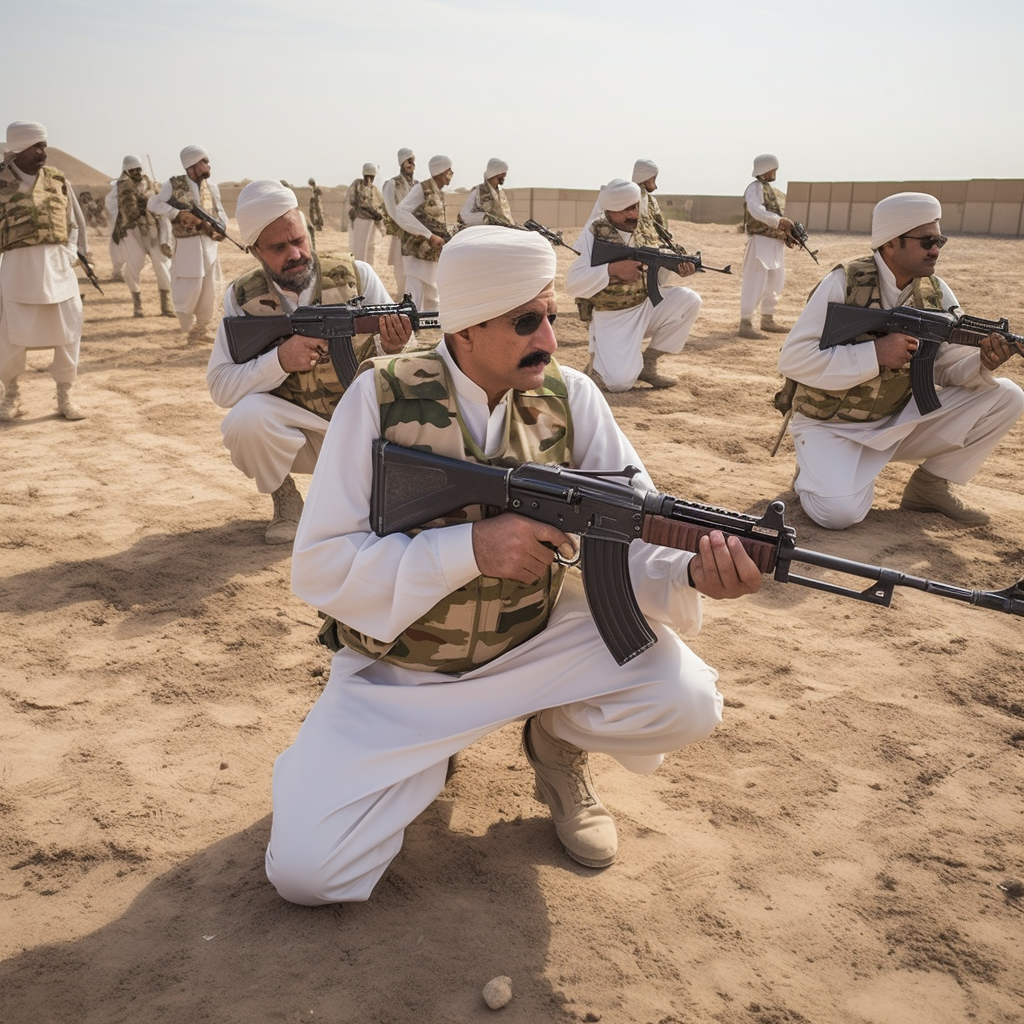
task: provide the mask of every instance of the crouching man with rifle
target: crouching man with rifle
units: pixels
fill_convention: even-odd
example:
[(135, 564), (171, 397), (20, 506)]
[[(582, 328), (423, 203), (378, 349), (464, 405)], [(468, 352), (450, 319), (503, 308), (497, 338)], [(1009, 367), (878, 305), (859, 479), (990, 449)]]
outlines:
[[(587, 371), (602, 387), (614, 392), (630, 390), (638, 379), (657, 389), (675, 386), (679, 380), (660, 371), (657, 362), (667, 354), (676, 355), (682, 350), (702, 305), (698, 294), (687, 287), (666, 287), (659, 302), (652, 301), (650, 283), (656, 294), (659, 275), (663, 283), (692, 275), (697, 269), (693, 262), (684, 257), (674, 263), (674, 270), (644, 267), (638, 260), (621, 258), (613, 262), (595, 263), (593, 252), (596, 241), (657, 249), (659, 241), (651, 219), (640, 219), (640, 185), (616, 178), (601, 189), (598, 201), (603, 213), (589, 222), (574, 245), (581, 254), (571, 265), (566, 275), (566, 290), (575, 300), (582, 320), (589, 324), (590, 363)], [(645, 351), (642, 347), (645, 337), (651, 340)]]
[(312, 253), (306, 226), (294, 192), (274, 180), (252, 181), (239, 194), (236, 215), (241, 236), (260, 264), (228, 286), (224, 299), (225, 319), (219, 327), (207, 371), (207, 384), (215, 404), (231, 410), (222, 423), (222, 436), (235, 466), (255, 481), (259, 492), (272, 494), (274, 511), (265, 533), (267, 543), (292, 543), (302, 508), (302, 500), (291, 473), (312, 473), (331, 417), (350, 377), (345, 372), (345, 345), (349, 365), (379, 353), (400, 351), (412, 335), (409, 316), (382, 315), (369, 324), (353, 323), (354, 328), (373, 332), (345, 339), (303, 334), (274, 338), (252, 351), (228, 336), (227, 324), (238, 318), (278, 318), (299, 308), (350, 302), (359, 295), (372, 305), (390, 305), (390, 296), (370, 266), (351, 258)]
[[(1016, 351), (1006, 330), (977, 335), (973, 344), (924, 342), (903, 331), (867, 332), (854, 339), (828, 328), (830, 306), (838, 304), (885, 311), (904, 306), (954, 318), (960, 307), (953, 292), (934, 272), (945, 238), (940, 232), (941, 206), (935, 198), (923, 193), (898, 193), (879, 202), (872, 213), (871, 255), (836, 267), (816, 288), (781, 349), (778, 369), (789, 380), (775, 402), (780, 411), (793, 414), (789, 427), (795, 445), (798, 470), (794, 486), (805, 512), (826, 529), (843, 529), (863, 520), (873, 504), (875, 478), (890, 461), (917, 464), (902, 496), (901, 508), (914, 512), (937, 513), (969, 526), (988, 523), (988, 513), (965, 504), (950, 485), (967, 483), (1024, 412), (1024, 393), (1018, 385), (992, 373)], [(921, 374), (912, 368), (919, 351), (930, 365), (937, 392), (922, 386)], [(962, 330), (949, 337), (959, 341)]]
[(577, 578), (553, 559), (575, 553), (568, 531), (526, 516), (469, 504), (411, 531), (376, 537), (370, 522), (374, 440), (381, 439), (470, 462), (506, 467), (530, 462), (592, 470), (640, 462), (596, 386), (583, 375), (555, 362), (555, 253), (540, 235), (494, 226), (470, 226), (444, 247), (437, 267), (443, 340), (434, 350), (378, 359), (354, 381), (333, 416), (295, 542), (292, 583), (296, 594), (330, 617), (320, 635), (335, 649), (329, 683), (274, 769), (274, 815), (266, 862), (268, 876), (285, 899), (308, 905), (366, 899), (401, 847), (405, 828), (443, 789), (450, 756), (496, 729), (524, 718), (523, 750), (568, 856), (592, 868), (608, 867), (618, 852), (615, 822), (595, 792), (586, 752), (604, 752), (638, 774), (655, 771), (665, 753), (708, 736), (721, 718), (717, 673), (683, 645), (672, 627), (691, 634), (700, 626), (702, 596), (735, 597), (758, 590), (762, 576), (739, 542), (712, 531), (695, 555), (644, 542), (630, 545), (627, 569), (644, 617), (659, 642), (619, 666), (601, 637)]

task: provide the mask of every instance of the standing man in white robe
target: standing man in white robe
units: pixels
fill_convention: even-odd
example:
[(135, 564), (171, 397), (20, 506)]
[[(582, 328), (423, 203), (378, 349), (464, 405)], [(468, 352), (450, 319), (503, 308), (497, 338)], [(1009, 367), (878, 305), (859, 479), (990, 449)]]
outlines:
[[(575, 299), (582, 319), (589, 324), (589, 347), (591, 359), (587, 372), (604, 388), (613, 392), (629, 390), (639, 380), (659, 389), (677, 385), (678, 379), (659, 372), (657, 361), (666, 354), (678, 354), (683, 348), (701, 307), (701, 297), (687, 287), (664, 287), (661, 302), (655, 307), (647, 295), (645, 271), (639, 262), (627, 260), (592, 267), (591, 262), (594, 237), (631, 246), (657, 247), (659, 243), (651, 220), (640, 220), (640, 185), (615, 178), (598, 193), (602, 215), (589, 221), (573, 246), (581, 253), (569, 268), (566, 278), (566, 292)], [(677, 271), (653, 271), (667, 279), (690, 276), (696, 271), (692, 264), (679, 263)], [(644, 338), (651, 338), (648, 348), (642, 349)]]
[(1024, 412), (1024, 393), (1018, 385), (991, 373), (1014, 353), (998, 333), (983, 338), (979, 347), (942, 343), (934, 360), (934, 378), (942, 408), (922, 416), (911, 395), (909, 362), (919, 343), (907, 334), (892, 334), (858, 343), (819, 349), (829, 302), (886, 309), (900, 306), (959, 312), (957, 298), (934, 270), (946, 238), (940, 234), (941, 206), (936, 198), (924, 193), (898, 193), (877, 203), (872, 214), (871, 255), (834, 268), (815, 290), (784, 343), (779, 358), (779, 371), (796, 383), (790, 425), (798, 470), (794, 485), (804, 511), (821, 526), (841, 530), (863, 520), (872, 507), (875, 478), (890, 461), (917, 463), (901, 499), (901, 509), (940, 514), (966, 525), (985, 525), (989, 514), (966, 505), (949, 485), (967, 483)]
[(4, 167), (0, 174), (0, 420), (11, 421), (22, 415), (18, 377), (25, 369), (28, 349), (53, 349), (53, 357), (48, 370), (56, 385), (57, 409), (66, 420), (84, 419), (84, 414), (71, 399), (70, 392), (76, 378), (83, 321), (83, 311), (78, 278), (74, 268), (80, 250), (87, 255), (87, 244), (79, 225), (84, 223), (73, 190), (61, 171), (46, 164), (47, 136), (45, 127), (37, 122), (17, 121), (7, 127)]
[[(744, 224), (748, 239), (742, 274), (739, 337), (763, 341), (768, 333), (786, 333), (788, 328), (775, 322), (774, 315), (785, 281), (785, 249), (796, 244), (792, 221), (784, 216), (785, 195), (773, 187), (779, 164), (778, 158), (771, 154), (761, 154), (754, 159), (752, 172), (754, 179), (744, 192)], [(753, 317), (759, 306), (761, 311), (760, 331), (753, 325)]]
[(111, 226), (111, 232), (108, 243), (108, 249), (112, 267), (111, 281), (115, 282), (124, 281), (124, 273), (125, 255), (123, 241), (115, 241), (115, 230), (118, 213), (118, 178), (109, 182), (110, 188), (104, 199), (104, 205), (108, 215), (108, 221)]
[(373, 265), (377, 233), (383, 229), (384, 203), (381, 193), (374, 183), (378, 168), (372, 163), (365, 163), (362, 168), (362, 177), (353, 181), (350, 185), (346, 195), (349, 227), (349, 242), (350, 250), (355, 259)]
[(125, 253), (124, 275), (133, 299), (133, 315), (138, 318), (143, 316), (141, 296), (141, 274), (146, 258), (150, 259), (158, 285), (162, 316), (175, 317), (171, 302), (171, 261), (160, 246), (168, 241), (162, 235), (166, 222), (148, 209), (148, 200), (159, 193), (159, 186), (144, 174), (141, 159), (130, 154), (122, 159), (122, 176), (118, 180), (118, 213), (114, 225), (112, 238), (117, 235)]
[[(207, 368), (207, 384), (215, 404), (230, 409), (222, 424), (222, 436), (235, 466), (256, 482), (259, 492), (272, 495), (274, 514), (264, 533), (267, 544), (291, 544), (303, 506), (291, 473), (312, 473), (334, 408), (343, 391), (322, 340), (295, 335), (246, 363), (233, 361), (222, 321)], [(388, 304), (391, 298), (371, 267), (367, 263), (311, 251), (306, 225), (294, 192), (277, 181), (265, 180), (248, 183), (239, 194), (236, 215), (242, 239), (260, 264), (231, 284), (224, 297), (225, 316), (291, 314), (298, 306), (347, 302), (360, 293), (370, 305)], [(357, 361), (370, 356), (399, 351), (412, 335), (408, 319), (393, 315), (380, 318), (379, 345), (374, 334), (353, 339)]]
[(492, 157), (489, 161), (485, 170), (483, 182), (472, 189), (458, 216), (459, 227), (487, 224), (511, 227), (515, 226), (508, 198), (503, 187), (508, 171), (508, 164), (500, 158)]
[(430, 177), (412, 187), (396, 210), (395, 220), (405, 233), (402, 244), (403, 262), (408, 290), (417, 308), (421, 310), (438, 309), (437, 264), (443, 245), (452, 237), (446, 223), (444, 189), (453, 179), (452, 159), (445, 155), (434, 155), (429, 162)]
[[(634, 541), (629, 550), (630, 580), (658, 642), (620, 667), (601, 640), (575, 571), (552, 566), (555, 550), (571, 556), (575, 544), (556, 528), (510, 513), (482, 519), (471, 511), (443, 528), (377, 538), (370, 528), (371, 444), (377, 437), (426, 442), (429, 450), (471, 461), (506, 465), (525, 449), (588, 471), (642, 465), (597, 389), (583, 374), (553, 362), (556, 255), (539, 235), (482, 225), (462, 230), (442, 252), (438, 271), (443, 339), (436, 349), (379, 361), (355, 380), (336, 410), (317, 467), (293, 551), (293, 589), (333, 619), (344, 644), (333, 658), (329, 683), (274, 769), (272, 831), (266, 858), (267, 875), (284, 898), (303, 905), (365, 900), (401, 847), (405, 828), (442, 791), (450, 756), (491, 732), (524, 717), (523, 747), (562, 846), (573, 860), (598, 869), (614, 863), (618, 847), (614, 819), (595, 792), (587, 751), (607, 753), (635, 773), (653, 773), (667, 752), (706, 737), (721, 719), (716, 672), (688, 649), (672, 629), (695, 633), (701, 622), (702, 595), (733, 598), (759, 589), (761, 576), (735, 537), (705, 536), (696, 555)], [(425, 383), (422, 399), (413, 387), (394, 409), (383, 383), (390, 379)], [(472, 622), (469, 632), (445, 630), (452, 609)], [(538, 608), (522, 609), (520, 595), (548, 594)], [(454, 672), (443, 667), (453, 654), (470, 666)], [(510, 623), (502, 625), (498, 609), (511, 606)], [(378, 653), (376, 661), (357, 650), (368, 645)], [(637, 479), (653, 486), (642, 469)]]
[(406, 283), (402, 252), (404, 234), (397, 222), (397, 208), (411, 190), (419, 182), (414, 178), (415, 166), (415, 154), (410, 148), (403, 148), (398, 151), (399, 174), (383, 183), (381, 191), (385, 209), (385, 228), (391, 239), (387, 260), (393, 268), (396, 282), (395, 299), (400, 302), (405, 294)]
[(210, 160), (203, 146), (193, 145), (184, 148), (179, 156), (186, 174), (171, 177), (162, 187), (159, 193), (148, 201), (150, 211), (171, 221), (175, 240), (172, 268), (171, 292), (175, 311), (189, 346), (211, 341), (208, 327), (222, 283), (217, 244), (224, 237), (216, 233), (187, 209), (193, 202), (224, 225), (228, 219), (221, 203), (218, 185), (210, 181)]

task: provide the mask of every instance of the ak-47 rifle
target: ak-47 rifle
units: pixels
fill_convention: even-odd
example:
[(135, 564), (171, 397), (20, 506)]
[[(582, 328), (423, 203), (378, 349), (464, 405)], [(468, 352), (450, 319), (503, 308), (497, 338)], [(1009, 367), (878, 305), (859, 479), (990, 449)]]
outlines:
[(704, 266), (700, 252), (691, 255), (643, 246), (629, 246), (624, 244), (611, 242), (595, 237), (592, 244), (591, 266), (598, 266), (625, 260), (631, 260), (641, 263), (647, 268), (646, 281), (648, 296), (655, 307), (662, 301), (658, 280), (658, 269), (663, 268), (675, 271), (680, 263), (688, 263), (694, 266), (697, 271), (712, 271), (731, 275), (731, 265), (721, 268)]
[(205, 224), (211, 231), (224, 237), (243, 252), (248, 252), (248, 248), (227, 234), (226, 226), (219, 221), (193, 201), (189, 204), (176, 200), (172, 196), (167, 199), (167, 204), (177, 209), (188, 212)]
[(992, 321), (965, 315), (957, 317), (947, 313), (902, 306), (887, 310), (859, 307), (831, 301), (828, 306), (819, 349), (825, 350), (834, 346), (867, 342), (891, 333), (905, 334), (918, 340), (918, 346), (910, 360), (910, 374), (913, 397), (922, 416), (942, 407), (934, 385), (934, 361), (941, 342), (979, 347), (982, 340), (992, 333), (1000, 334), (1019, 354), (1024, 355), (1024, 336), (1012, 334), (1008, 329), (1008, 319)]
[(394, 314), (407, 315), (414, 330), (439, 327), (438, 312), (419, 312), (407, 293), (402, 303), (364, 306), (359, 298), (348, 304), (330, 304), (298, 307), (293, 313), (271, 316), (230, 316), (223, 319), (230, 354), (234, 363), (244, 363), (256, 358), (293, 335), (323, 339), (328, 342), (329, 354), (340, 383), (347, 388), (355, 376), (358, 368), (352, 344), (354, 335), (379, 332), (379, 317)]
[(104, 294), (94, 270), (87, 258), (80, 250), (77, 253), (79, 263), (81, 264), (88, 279), (93, 286), (102, 296)]
[(563, 246), (580, 256), (580, 252), (564, 241), (562, 231), (554, 231), (546, 227), (533, 219), (529, 219), (521, 226), (525, 229), (539, 233), (545, 238), (554, 246)]
[(674, 252), (682, 256), (688, 255), (685, 249), (676, 243), (670, 231), (662, 224), (656, 220), (652, 220), (653, 225), (662, 243)]
[(802, 222), (794, 222), (792, 236), (801, 248), (809, 254), (816, 264), (819, 264), (817, 257), (818, 250), (812, 251), (807, 244), (809, 237), (805, 227)]
[[(615, 473), (590, 473), (530, 462), (511, 469), (448, 458), (378, 439), (374, 442), (370, 526), (378, 536), (407, 531), (469, 505), (484, 505), (502, 512), (512, 512), (580, 536), (579, 562), (587, 599), (598, 630), (617, 664), (624, 664), (657, 642), (635, 599), (629, 575), (628, 550), (633, 539), (695, 552), (701, 537), (715, 529), (737, 538), (763, 574), (772, 574), (774, 579), (889, 607), (894, 587), (901, 586), (1024, 617), (1024, 579), (1002, 591), (978, 591), (933, 581), (795, 546), (795, 531), (784, 523), (784, 503), (773, 500), (761, 517), (682, 500), (655, 491), (639, 492), (628, 482), (639, 471), (632, 466)], [(792, 562), (814, 565), (876, 582), (863, 591), (789, 572)]]

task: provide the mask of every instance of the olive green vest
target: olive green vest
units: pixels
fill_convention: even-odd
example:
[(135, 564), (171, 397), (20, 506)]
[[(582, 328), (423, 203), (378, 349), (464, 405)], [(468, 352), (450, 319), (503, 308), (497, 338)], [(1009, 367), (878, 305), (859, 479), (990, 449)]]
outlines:
[[(377, 358), (366, 365), (374, 372), (380, 411), (382, 436), (403, 445), (421, 447), (438, 454), (493, 465), (512, 466), (527, 462), (567, 465), (571, 463), (572, 427), (566, 388), (557, 362), (551, 361), (541, 388), (512, 394), (506, 420), (505, 442), (499, 454), (489, 459), (474, 442), (459, 415), (454, 387), (442, 358), (434, 352)], [(329, 639), (333, 627), (342, 644), (372, 659), (385, 661), (410, 669), (449, 673), (463, 672), (486, 663), (533, 637), (545, 626), (561, 586), (566, 568), (556, 563), (534, 584), (480, 576), (443, 599), (392, 642), (383, 642), (328, 618), (320, 637)], [(493, 509), (471, 505), (450, 516), (423, 525), (422, 529), (476, 521), (496, 513)]]
[[(327, 359), (308, 370), (292, 373), (270, 393), (329, 420), (345, 389), (338, 379), (331, 360)], [(354, 260), (350, 256), (338, 257), (329, 254), (317, 255), (318, 272), (310, 305), (346, 303), (362, 292)], [(232, 286), (235, 302), (246, 315), (282, 315), (279, 295), (271, 287), (263, 267), (259, 266), (235, 281)], [(371, 356), (376, 352), (373, 334), (353, 340), (357, 363)]]
[(138, 228), (143, 236), (148, 236), (152, 230), (155, 235), (157, 228), (156, 218), (148, 210), (147, 202), (151, 195), (158, 194), (159, 190), (145, 174), (137, 184), (125, 171), (119, 179), (117, 184), (118, 204), (118, 215), (114, 230), (122, 239), (128, 230)]
[[(743, 224), (747, 235), (763, 235), (783, 241), (786, 237), (786, 233), (778, 228), (773, 228), (764, 222), (752, 216), (745, 202), (743, 208)], [(769, 182), (761, 182), (763, 193), (763, 205), (771, 212), (783, 216), (785, 201), (785, 194), (773, 188)]]
[[(412, 178), (408, 178), (401, 173), (391, 179), (394, 183), (394, 201), (396, 206), (401, 202), (417, 182)], [(392, 236), (396, 235), (401, 237), (405, 234), (401, 228), (388, 213), (385, 205), (382, 210), (384, 217), (384, 223), (387, 235)]]
[[(637, 280), (632, 282), (626, 282), (613, 280), (602, 290), (585, 300), (594, 310), (607, 311), (633, 308), (640, 305), (647, 300), (646, 274), (651, 273), (657, 274), (657, 267), (649, 270), (645, 268), (641, 272)], [(639, 246), (658, 247), (659, 243), (652, 220), (641, 218), (633, 234), (632, 244)], [(594, 236), (618, 244), (623, 244), (621, 234), (603, 215), (591, 222), (590, 228)]]
[[(870, 422), (898, 413), (906, 406), (912, 395), (909, 368), (892, 369), (883, 367), (877, 377), (844, 391), (828, 391), (796, 383), (792, 401), (793, 410), (811, 418), (822, 420), (835, 419), (854, 422)], [(844, 265), (847, 280), (845, 304), (863, 307), (881, 307), (878, 267), (872, 255)], [(909, 305), (919, 309), (942, 310), (942, 291), (937, 277), (915, 278)], [(874, 339), (865, 335), (865, 344)]]
[[(501, 226), (514, 227), (514, 222), (510, 206), (504, 189), (499, 187), (495, 190), (486, 180), (476, 188), (476, 197), (472, 208), (474, 212), (484, 213), (484, 224)], [(461, 218), (461, 212), (458, 222), (460, 228), (467, 226)]]
[(22, 180), (9, 164), (0, 173), (0, 252), (40, 244), (67, 244), (70, 236), (68, 222), (69, 193), (65, 175), (54, 167), (44, 165), (38, 173), (30, 191), (21, 190)]
[[(169, 179), (172, 186), (172, 198), (175, 202), (184, 204), (187, 211), (195, 201), (189, 185), (190, 180), (187, 175), (176, 175)], [(171, 221), (172, 233), (175, 238), (191, 237), (206, 233), (200, 225), (187, 227), (180, 223), (180, 217), (176, 217)], [(205, 211), (216, 218), (217, 212), (212, 206), (213, 197), (211, 189), (211, 207)], [(202, 183), (198, 186), (202, 194)]]
[[(446, 239), (450, 236), (445, 217), (445, 205), (443, 192), (431, 176), (421, 183), (425, 200), (414, 210), (414, 217), (434, 234)], [(402, 243), (402, 253), (426, 261), (438, 261), (441, 250), (432, 246), (428, 237), (405, 233)]]
[(376, 220), (373, 213), (384, 213), (383, 197), (373, 182), (367, 182), (361, 178), (353, 182), (349, 189), (347, 197), (350, 220), (359, 219)]

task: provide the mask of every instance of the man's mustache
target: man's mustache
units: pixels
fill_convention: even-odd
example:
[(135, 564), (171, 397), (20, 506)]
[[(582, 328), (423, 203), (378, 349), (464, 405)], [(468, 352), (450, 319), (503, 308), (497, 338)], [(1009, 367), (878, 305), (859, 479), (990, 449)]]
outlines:
[(288, 262), (282, 267), (282, 272), (284, 272), (296, 269), (309, 267), (311, 259), (303, 258)]
[(546, 365), (550, 363), (551, 355), (543, 350), (537, 350), (525, 356), (519, 361), (518, 368), (522, 369), (529, 368), (542, 364)]

